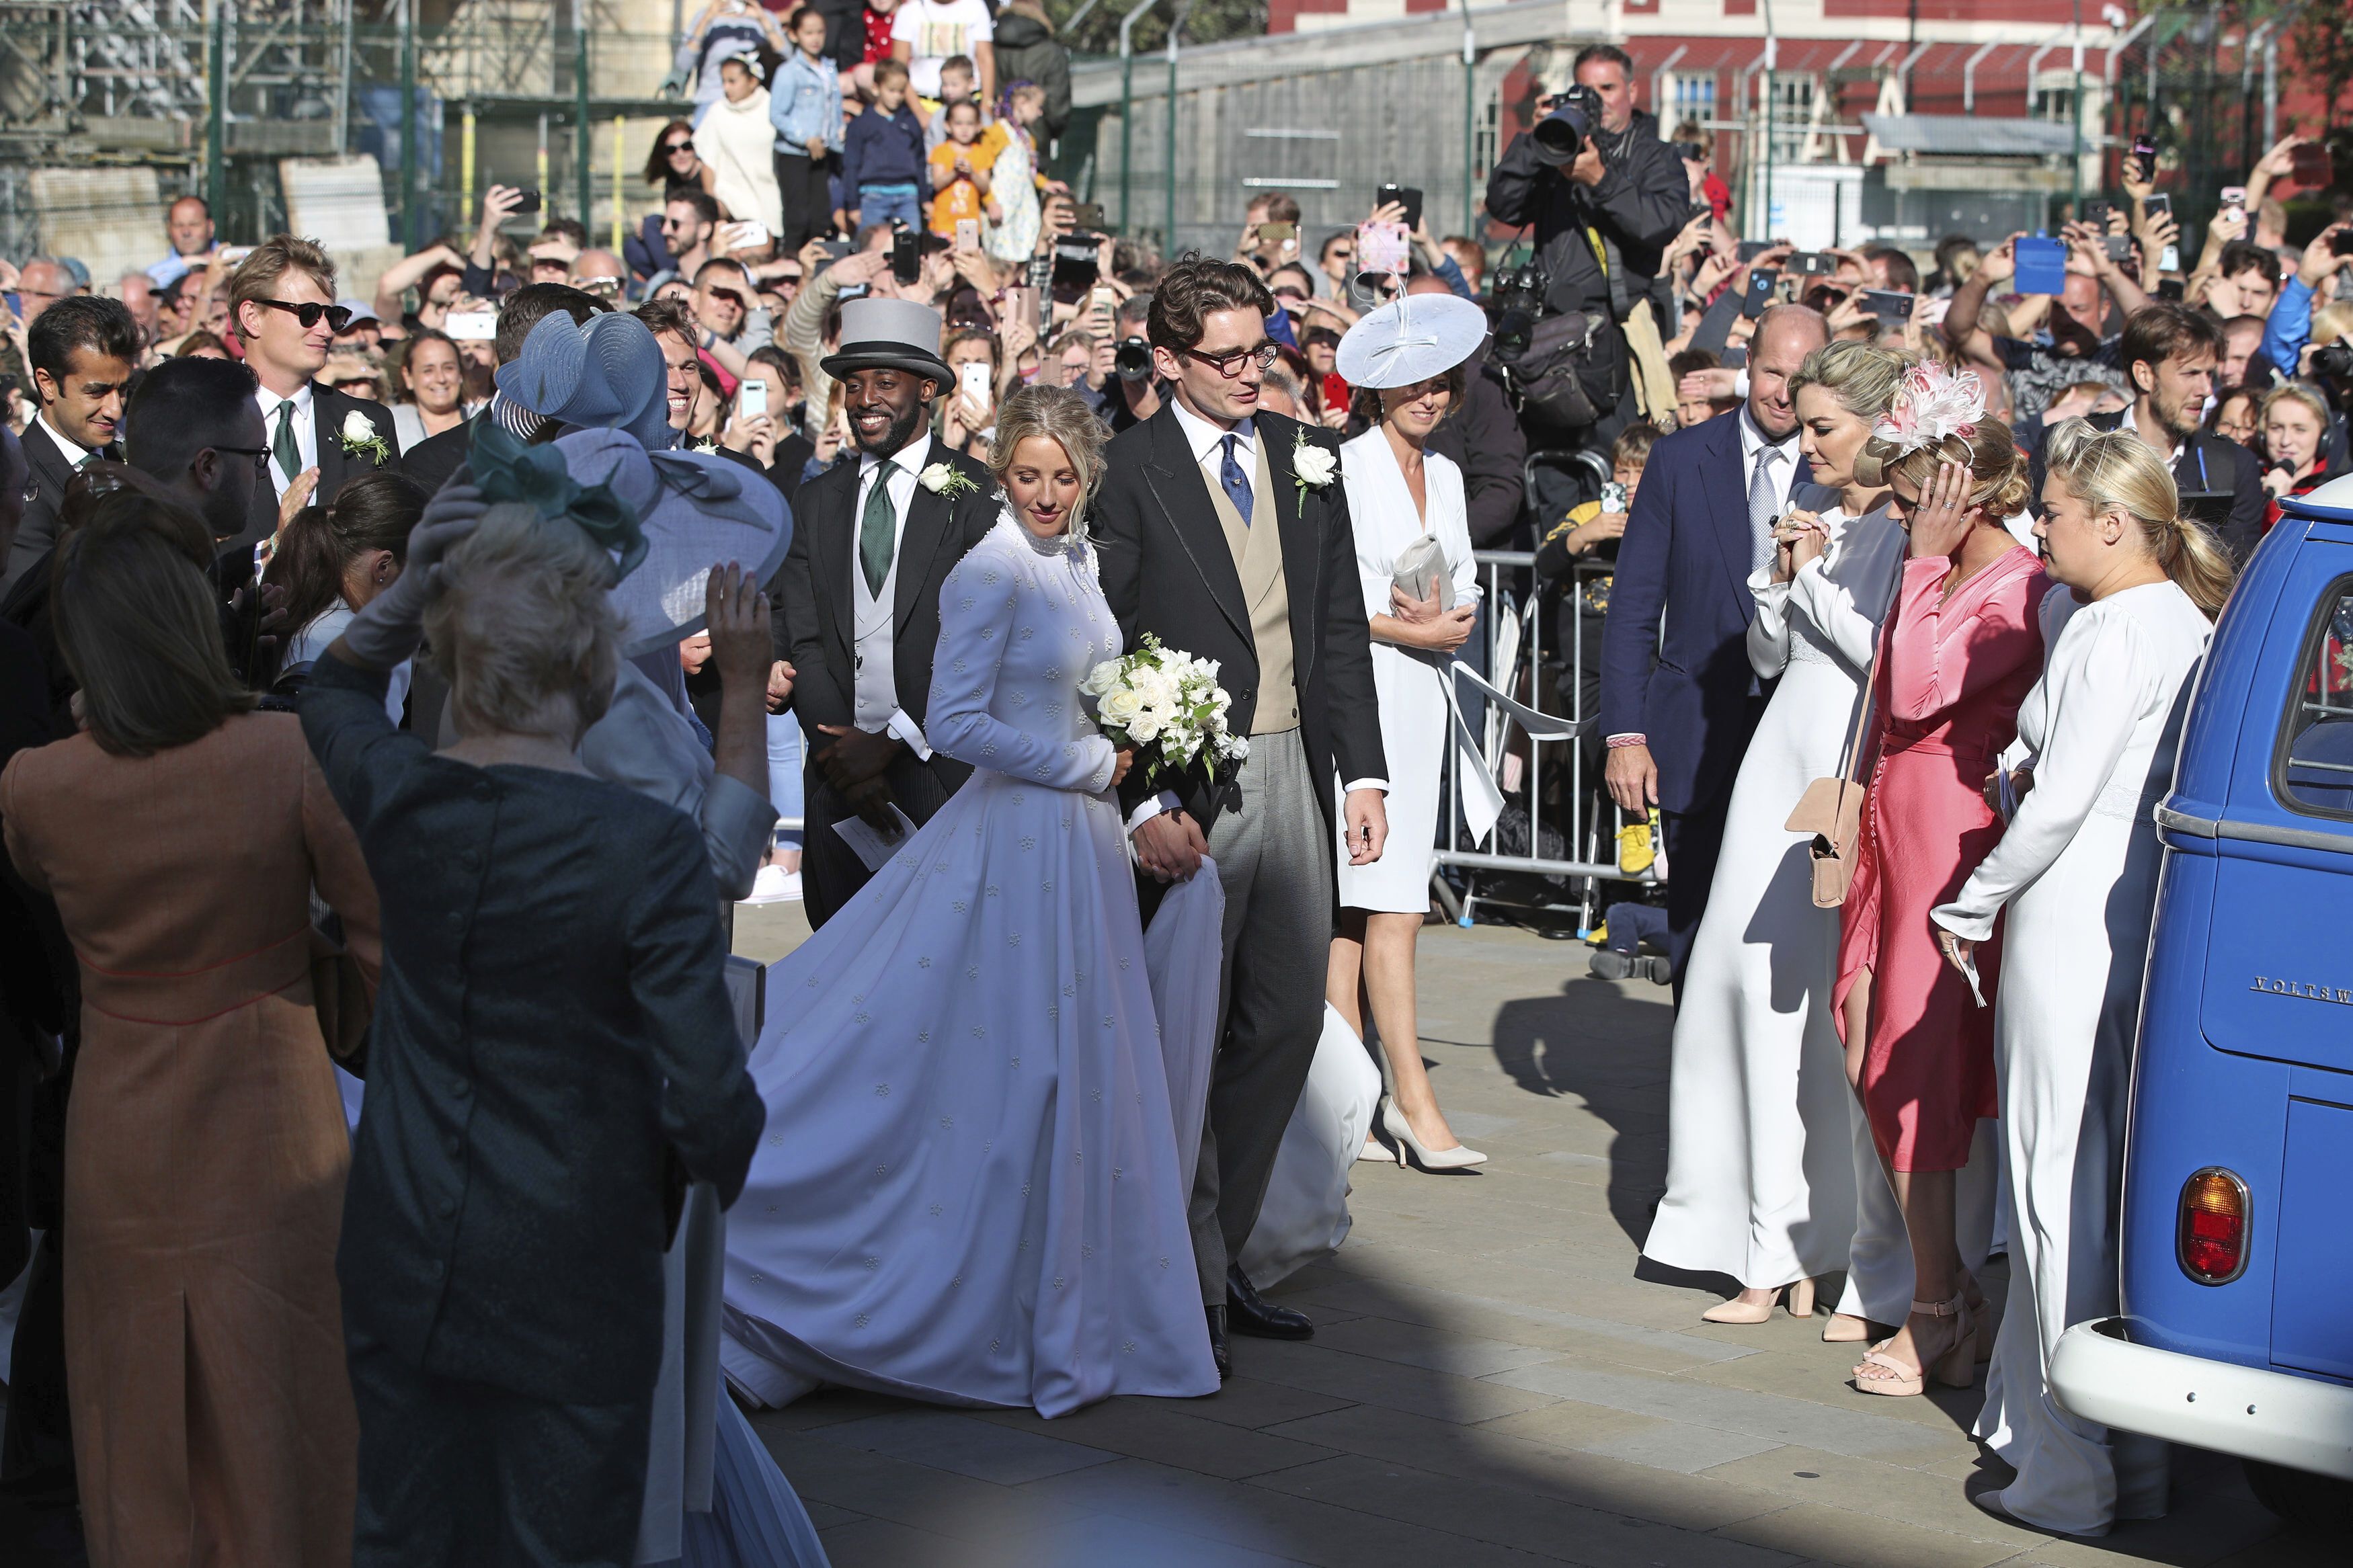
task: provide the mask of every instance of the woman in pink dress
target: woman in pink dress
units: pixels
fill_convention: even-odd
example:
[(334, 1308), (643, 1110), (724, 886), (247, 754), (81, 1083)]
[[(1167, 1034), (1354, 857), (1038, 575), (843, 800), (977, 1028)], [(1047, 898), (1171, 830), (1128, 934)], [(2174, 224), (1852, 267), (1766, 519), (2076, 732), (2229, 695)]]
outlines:
[(1975, 1380), (1975, 1293), (1955, 1247), (1955, 1174), (1968, 1164), (1977, 1121), (1996, 1114), (1990, 998), (1999, 964), (1998, 937), (1977, 949), (1981, 1004), (1962, 973), (1943, 963), (1929, 917), (2000, 837), (2000, 822), (1981, 794), (1998, 753), (2013, 739), (2020, 702), (2039, 676), (2042, 647), (2036, 610), (2049, 584), (2035, 555), (2017, 543), (2001, 521), (2026, 502), (2029, 467), (2003, 425), (1987, 418), (1976, 376), (1920, 366), (1858, 461), (1880, 466), (1910, 542), (1895, 605), (1883, 627), (1873, 681), (1869, 782), (1853, 883), (1843, 907), (1835, 1003), (1849, 1067), (1905, 1217), (1915, 1260), (1915, 1291), (1907, 1322), (1854, 1368), (1854, 1386), (1866, 1394), (1920, 1394), (1929, 1375), (1964, 1387)]

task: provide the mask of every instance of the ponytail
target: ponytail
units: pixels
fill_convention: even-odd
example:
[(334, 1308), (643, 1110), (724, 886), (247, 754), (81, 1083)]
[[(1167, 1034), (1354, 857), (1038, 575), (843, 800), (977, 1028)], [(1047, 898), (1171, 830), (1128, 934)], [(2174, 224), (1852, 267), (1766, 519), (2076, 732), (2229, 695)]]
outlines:
[(2046, 441), (2047, 468), (2071, 493), (2097, 511), (2121, 510), (2136, 521), (2148, 552), (2169, 578), (2211, 620), (2217, 616), (2227, 599), (2236, 574), (2232, 561), (2203, 524), (2180, 513), (2177, 482), (2165, 464), (2144, 441), (2131, 432), (2096, 432), (2083, 418), (2071, 418), (2055, 426)]

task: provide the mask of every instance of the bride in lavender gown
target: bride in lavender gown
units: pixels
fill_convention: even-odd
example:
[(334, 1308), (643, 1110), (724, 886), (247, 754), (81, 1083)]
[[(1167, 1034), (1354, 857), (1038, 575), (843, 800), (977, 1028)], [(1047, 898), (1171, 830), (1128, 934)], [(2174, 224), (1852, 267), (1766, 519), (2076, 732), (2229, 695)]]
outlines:
[(1193, 1269), (1177, 1147), (1121, 814), (1109, 790), (1128, 759), (1098, 732), (1076, 689), (1095, 662), (1118, 656), (1122, 642), (1076, 519), (1100, 471), (1101, 427), (1072, 394), (1037, 388), (1008, 401), (991, 463), (1013, 504), (946, 581), (927, 720), (928, 741), (976, 771), (934, 819), (905, 840), (857, 897), (768, 974), (765, 1027), (750, 1062), (770, 1117), (743, 1195), (729, 1215), (723, 1365), (733, 1384), (761, 1404), (781, 1405), (822, 1382), (950, 1404), (1032, 1407), (1051, 1417), (1115, 1394), (1200, 1396), (1219, 1388)]

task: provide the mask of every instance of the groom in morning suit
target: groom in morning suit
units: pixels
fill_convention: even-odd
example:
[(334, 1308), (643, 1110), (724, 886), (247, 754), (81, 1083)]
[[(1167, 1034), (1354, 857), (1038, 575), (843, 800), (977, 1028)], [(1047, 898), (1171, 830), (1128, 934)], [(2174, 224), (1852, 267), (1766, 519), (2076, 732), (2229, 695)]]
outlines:
[[(821, 363), (842, 388), (859, 463), (839, 465), (801, 487), (794, 500), (796, 528), (774, 592), (778, 646), (796, 671), (793, 701), (811, 749), (805, 768), (804, 903), (812, 927), (819, 926), (863, 887), (871, 874), (832, 826), (854, 815), (893, 831), (892, 804), (921, 827), (969, 776), (970, 766), (931, 750), (923, 732), (943, 584), (961, 558), (987, 534), (1000, 512), (993, 478), (983, 466), (939, 443), (928, 431), (928, 404), (955, 382), (938, 353), (942, 318), (928, 307), (897, 299), (866, 298), (843, 306), (840, 350)], [(963, 478), (942, 493), (919, 479), (936, 464)]]
[(1604, 781), (1618, 806), (1638, 821), (1655, 805), (1661, 811), (1668, 861), (1668, 918), (1675, 996), (1680, 1001), (1686, 963), (1719, 858), (1732, 784), (1767, 698), (1746, 657), (1746, 630), (1756, 610), (1748, 576), (1773, 558), (1772, 525), (1811, 471), (1799, 449), (1797, 421), (1788, 384), (1809, 353), (1828, 342), (1824, 318), (1808, 307), (1783, 304), (1761, 315), (1749, 356), (1750, 392), (1741, 408), (1664, 437), (1657, 446), (1620, 542), (1603, 639), (1599, 716), (1609, 749)]
[[(1155, 416), (1113, 438), (1092, 525), (1105, 596), (1131, 648), (1148, 632), (1170, 647), (1218, 661), (1234, 729), (1250, 739), (1238, 778), (1214, 792), (1192, 784), (1183, 795), (1124, 791), (1138, 864), (1162, 882), (1192, 876), (1205, 853), (1215, 859), (1225, 894), (1220, 1035), (1189, 1212), (1213, 1352), (1221, 1375), (1230, 1371), (1226, 1330), (1299, 1340), (1314, 1332), (1304, 1314), (1263, 1301), (1235, 1261), (1257, 1219), (1278, 1145), (1302, 1092), (1320, 1035), (1334, 902), (1335, 782), (1345, 780), (1345, 839), (1353, 864), (1377, 860), (1387, 838), (1385, 760), (1349, 513), (1334, 437), (1258, 407), (1260, 385), (1277, 352), (1264, 328), (1275, 303), (1255, 271), (1230, 262), (1188, 258), (1164, 274), (1153, 295), (1146, 328), (1157, 375), (1174, 393)], [(1295, 455), (1312, 446), (1330, 460), (1306, 465), (1322, 481), (1303, 478)]]

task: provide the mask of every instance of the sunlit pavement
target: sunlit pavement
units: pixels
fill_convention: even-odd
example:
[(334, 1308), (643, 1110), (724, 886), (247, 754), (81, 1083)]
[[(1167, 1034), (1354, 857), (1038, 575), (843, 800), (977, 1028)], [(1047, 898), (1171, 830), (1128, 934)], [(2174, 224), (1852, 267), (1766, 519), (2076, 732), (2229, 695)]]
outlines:
[[(1587, 978), (1584, 948), (1509, 930), (1430, 928), (1420, 945), (1423, 1050), (1457, 1133), (1493, 1157), (1481, 1174), (1438, 1177), (1366, 1163), (1356, 1165), (1355, 1231), (1341, 1252), (1274, 1292), (1317, 1321), (1311, 1343), (1233, 1340), (1237, 1375), (1218, 1396), (1198, 1401), (1114, 1400), (1049, 1424), (1030, 1413), (950, 1411), (859, 1394), (822, 1394), (754, 1420), (819, 1526), (836, 1568), (1314, 1563), (1331, 1568), (1468, 1568), (1490, 1563), (1745, 1568), (1815, 1562), (1899, 1568), (2147, 1563), (2285, 1568), (2343, 1563), (2342, 1546), (2288, 1536), (2247, 1491), (2235, 1462), (2179, 1450), (2171, 1518), (2125, 1526), (2102, 1542), (2054, 1538), (1997, 1522), (1966, 1498), (2009, 1477), (1966, 1437), (1978, 1394), (1944, 1390), (1915, 1400), (1863, 1397), (1844, 1384), (1856, 1353), (1784, 1313), (1753, 1330), (1698, 1323), (1714, 1294), (1635, 1279), (1636, 1247), (1663, 1184), (1669, 1013), (1664, 987)], [(805, 929), (791, 905), (738, 910), (737, 950), (764, 959), (786, 951)]]

